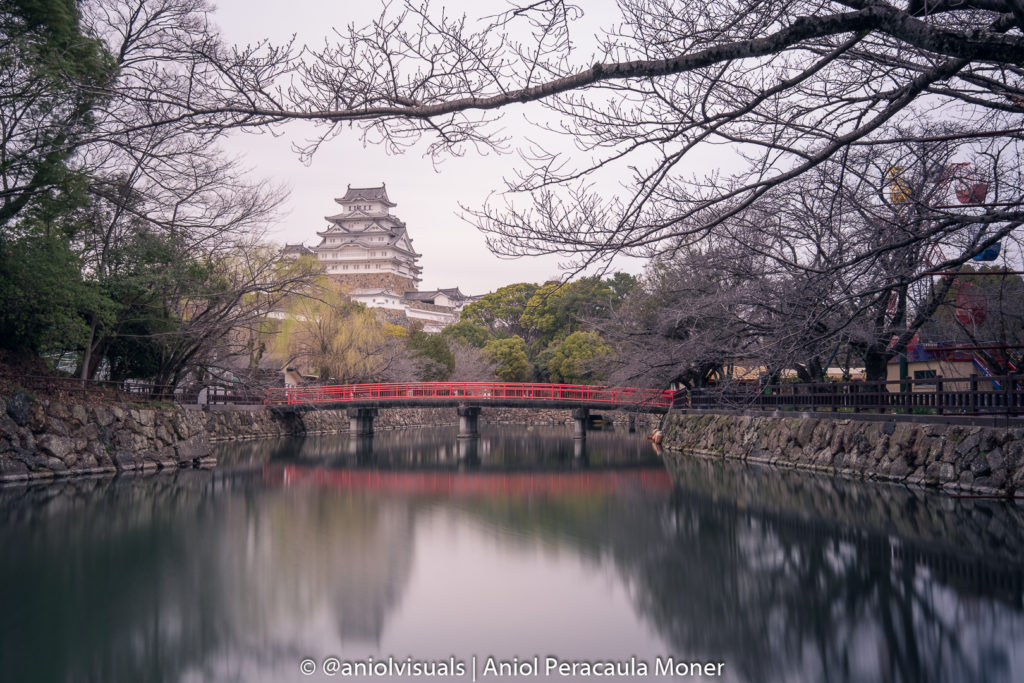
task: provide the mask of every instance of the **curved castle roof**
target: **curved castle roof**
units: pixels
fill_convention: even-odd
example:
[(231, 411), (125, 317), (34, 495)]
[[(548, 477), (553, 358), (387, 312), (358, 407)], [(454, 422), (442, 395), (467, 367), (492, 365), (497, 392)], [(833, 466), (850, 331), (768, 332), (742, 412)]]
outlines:
[(396, 204), (390, 201), (387, 195), (385, 183), (379, 187), (359, 188), (353, 188), (349, 184), (345, 195), (340, 198), (335, 198), (336, 202), (343, 205), (360, 201), (368, 201), (381, 202), (393, 208)]

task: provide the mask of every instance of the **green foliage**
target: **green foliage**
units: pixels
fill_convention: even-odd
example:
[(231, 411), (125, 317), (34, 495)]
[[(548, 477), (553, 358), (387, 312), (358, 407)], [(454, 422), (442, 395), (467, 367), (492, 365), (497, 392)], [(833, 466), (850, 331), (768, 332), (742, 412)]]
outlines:
[(549, 367), (552, 358), (556, 349), (560, 343), (560, 340), (551, 343), (538, 353), (532, 357), (534, 377), (538, 382), (552, 382)]
[(573, 332), (553, 350), (548, 365), (551, 381), (559, 383), (576, 384), (594, 384), (603, 379), (607, 362), (612, 352), (612, 348), (603, 342), (598, 334), (593, 332)]
[(460, 322), (447, 326), (441, 333), (447, 340), (475, 348), (482, 348), (490, 338), (489, 331), (485, 328), (466, 320), (460, 320)]
[(485, 328), (495, 337), (509, 337), (518, 335), (525, 339), (533, 337), (523, 326), (520, 320), (528, 302), (538, 289), (537, 285), (532, 283), (516, 283), (499, 289), (466, 306), (461, 315), (461, 320)]
[(420, 329), (414, 329), (409, 332), (407, 343), (410, 349), (414, 352), (413, 358), (429, 361), (423, 364), (422, 381), (444, 381), (450, 377), (455, 368), (455, 358), (444, 337), (439, 334), (429, 334)]
[(616, 306), (637, 289), (640, 283), (638, 278), (630, 274), (621, 272), (617, 272), (605, 280), (613, 295), (613, 302)]
[(0, 347), (37, 354), (66, 349), (84, 341), (89, 333), (81, 312), (92, 309), (99, 316), (108, 318), (114, 305), (94, 286), (82, 280), (79, 259), (70, 249), (65, 241), (55, 238), (21, 238), (11, 241), (0, 239)]
[(525, 341), (520, 337), (515, 336), (488, 341), (484, 347), (484, 352), (497, 367), (494, 373), (502, 380), (508, 382), (523, 382), (529, 380), (531, 367), (527, 354), (527, 347)]
[(517, 337), (526, 344), (525, 354), (534, 368), (533, 372), (539, 380), (549, 379), (551, 358), (560, 341), (579, 331), (587, 322), (607, 318), (638, 285), (637, 279), (630, 274), (616, 273), (608, 278), (590, 277), (565, 283), (548, 282), (541, 286), (530, 283), (518, 283), (501, 288), (464, 308), (460, 322), (446, 329), (443, 334), (452, 340), (480, 348), (499, 348), (491, 344), (496, 339)]
[(104, 356), (109, 363), (111, 380), (121, 380), (130, 378), (143, 379), (152, 379), (158, 376), (162, 367), (162, 346), (160, 342), (161, 335), (173, 334), (177, 327), (177, 321), (169, 316), (161, 318), (151, 314), (139, 319), (129, 319), (118, 327), (116, 334), (110, 334), (104, 349)]
[(534, 348), (544, 349), (555, 340), (562, 339), (579, 329), (582, 321), (607, 318), (625, 295), (636, 286), (636, 279), (627, 274), (619, 273), (605, 281), (595, 276), (565, 283), (548, 282), (538, 289), (528, 302), (520, 318), (521, 327), (535, 331)]
[(65, 190), (76, 175), (67, 167), (75, 149), (93, 128), (93, 112), (106, 96), (107, 88), (117, 71), (114, 59), (99, 39), (83, 33), (79, 20), (78, 3), (73, 0), (16, 0), (0, 4), (0, 41), (4, 46), (0, 53), (0, 106), (5, 112), (4, 134), (0, 138), (0, 178), (5, 189), (0, 202), (0, 232), (7, 232), (23, 211), (40, 202), (46, 203), (48, 193)]
[(96, 83), (110, 77), (113, 66), (112, 56), (107, 53), (101, 41), (82, 32), (77, 0), (13, 0), (5, 8), (9, 14), (3, 26), (9, 34), (22, 40), (24, 47), (31, 47), (36, 59), (36, 68), (50, 70), (54, 78), (81, 79)]

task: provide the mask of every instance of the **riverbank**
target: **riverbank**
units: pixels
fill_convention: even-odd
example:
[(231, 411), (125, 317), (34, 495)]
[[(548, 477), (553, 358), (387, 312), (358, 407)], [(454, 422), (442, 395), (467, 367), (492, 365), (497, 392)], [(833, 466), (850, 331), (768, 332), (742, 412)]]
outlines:
[[(25, 392), (16, 392), (8, 397), (0, 397), (0, 482), (59, 477), (109, 475), (125, 471), (143, 471), (216, 465), (211, 446), (214, 442), (347, 432), (350, 424), (346, 410), (276, 411), (261, 407), (202, 410), (173, 405), (111, 404), (74, 404), (53, 400), (38, 399)], [(377, 430), (424, 426), (457, 425), (458, 419), (455, 408), (380, 409), (374, 423)], [(539, 410), (485, 407), (480, 414), (483, 423), (537, 425), (569, 423), (570, 410)], [(647, 415), (635, 415), (637, 429), (646, 430), (658, 418)], [(628, 415), (612, 410), (604, 414), (605, 419), (625, 425)]]
[(673, 414), (665, 420), (662, 443), (669, 461), (685, 458), (687, 453), (728, 458), (828, 473), (847, 477), (900, 482), (908, 485), (941, 487), (952, 492), (983, 495), (1021, 495), (1024, 491), (1024, 428), (981, 427), (956, 424), (858, 420), (802, 415), (798, 417), (777, 417), (707, 414)]

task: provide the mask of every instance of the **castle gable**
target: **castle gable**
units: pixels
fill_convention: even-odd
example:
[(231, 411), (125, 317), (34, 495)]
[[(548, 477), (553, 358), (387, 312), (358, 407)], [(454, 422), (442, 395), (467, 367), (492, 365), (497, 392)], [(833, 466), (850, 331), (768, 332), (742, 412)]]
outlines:
[(383, 204), (392, 207), (397, 205), (390, 201), (387, 195), (386, 186), (382, 183), (381, 187), (357, 188), (352, 188), (349, 184), (345, 196), (334, 199), (338, 204), (350, 204), (358, 202), (370, 202)]

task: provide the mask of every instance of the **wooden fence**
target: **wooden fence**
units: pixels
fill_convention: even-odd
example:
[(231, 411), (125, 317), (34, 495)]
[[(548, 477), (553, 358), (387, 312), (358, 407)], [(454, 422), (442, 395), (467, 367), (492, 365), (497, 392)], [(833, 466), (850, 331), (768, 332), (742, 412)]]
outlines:
[(133, 380), (118, 381), (104, 380), (83, 380), (76, 378), (39, 375), (23, 375), (6, 382), (0, 382), (0, 390), (8, 393), (18, 388), (24, 389), (50, 399), (74, 402), (106, 401), (143, 402), (161, 401), (182, 404), (227, 405), (258, 405), (264, 402), (265, 392), (258, 388), (248, 388), (242, 385), (225, 386), (220, 385), (195, 386), (188, 388), (174, 387)]
[(716, 408), (743, 409), (901, 413), (980, 415), (998, 414), (1015, 415), (1024, 414), (1024, 374), (991, 377), (974, 375), (966, 378), (939, 378), (865, 382), (789, 383), (765, 385), (735, 385), (678, 391), (673, 404), (675, 408), (711, 409)]

